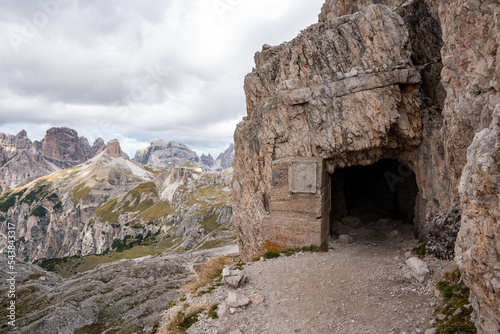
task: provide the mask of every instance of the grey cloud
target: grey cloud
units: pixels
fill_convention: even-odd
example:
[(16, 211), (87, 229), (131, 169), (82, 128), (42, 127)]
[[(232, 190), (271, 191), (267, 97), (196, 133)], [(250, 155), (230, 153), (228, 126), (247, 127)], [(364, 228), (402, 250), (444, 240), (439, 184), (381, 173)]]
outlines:
[[(244, 75), (253, 67), (253, 54), (265, 43), (276, 44), (291, 38), (309, 23), (314, 22), (323, 1), (277, 0), (244, 2), (221, 21), (213, 9), (213, 0), (154, 0), (144, 1), (122, 0), (66, 0), (68, 4), (60, 6), (60, 11), (32, 38), (15, 52), (4, 32), (16, 28), (20, 18), (31, 19), (36, 12), (41, 10), (38, 0), (0, 0), (0, 57), (0, 128), (12, 124), (25, 124), (34, 126), (38, 123), (89, 129), (95, 134), (113, 132), (144, 143), (157, 138), (184, 141), (198, 147), (216, 147), (232, 140), (232, 130), (214, 131), (224, 124), (236, 123), (246, 113), (243, 86)], [(273, 6), (279, 6), (287, 9), (285, 18), (274, 22), (265, 15)], [(311, 12), (310, 22), (305, 21), (305, 11)], [(243, 16), (249, 8), (252, 17)], [(60, 0), (42, 0), (43, 3)], [(255, 8), (257, 3), (266, 7)]]

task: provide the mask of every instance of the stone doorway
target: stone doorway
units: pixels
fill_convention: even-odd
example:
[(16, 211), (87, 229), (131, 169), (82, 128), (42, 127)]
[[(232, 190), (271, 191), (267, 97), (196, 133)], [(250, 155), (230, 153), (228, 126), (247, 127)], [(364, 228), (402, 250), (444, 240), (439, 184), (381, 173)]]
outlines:
[[(415, 207), (418, 189), (414, 172), (407, 165), (396, 160), (381, 160), (374, 164), (366, 166), (354, 166), (336, 170), (331, 176), (331, 195), (330, 232), (334, 237), (343, 234), (358, 235), (363, 234), (370, 235), (369, 239), (383, 238), (392, 232), (392, 236), (413, 233), (413, 223), (415, 216)], [(401, 230), (399, 233), (394, 230)]]

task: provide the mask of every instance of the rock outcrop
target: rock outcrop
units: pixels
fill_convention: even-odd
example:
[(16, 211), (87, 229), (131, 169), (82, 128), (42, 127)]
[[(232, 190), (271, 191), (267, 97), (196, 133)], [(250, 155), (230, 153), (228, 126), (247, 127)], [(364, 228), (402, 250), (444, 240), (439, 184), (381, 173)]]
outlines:
[[(294, 40), (275, 47), (266, 46), (255, 55), (256, 68), (245, 79), (248, 116), (239, 124), (235, 133), (235, 157), (233, 186), (234, 220), (242, 256), (249, 259), (269, 249), (291, 247), (324, 242), (328, 233), (330, 212), (333, 208), (330, 178), (337, 170), (356, 165), (371, 165), (383, 159), (398, 160), (413, 171), (418, 189), (414, 209), (415, 231), (422, 240), (429, 241), (429, 250), (440, 257), (453, 257), (456, 234), (461, 222), (462, 230), (456, 244), (458, 262), (471, 290), (478, 330), (484, 333), (497, 333), (500, 329), (498, 308), (498, 270), (500, 256), (497, 208), (499, 191), (496, 186), (498, 137), (493, 110), (500, 104), (500, 4), (496, 1), (454, 1), (328, 0), (323, 7), (318, 23), (306, 29)], [(405, 180), (403, 167), (393, 180)]]
[[(86, 161), (95, 156), (97, 152), (94, 149), (89, 143), (87, 139), (83, 137), (79, 137), (77, 131), (64, 127), (59, 128), (52, 128), (47, 131), (45, 136), (41, 143), (41, 150), (47, 160), (62, 169), (73, 167)], [(100, 141), (97, 141), (96, 148), (98, 148)]]
[(221, 169), (228, 169), (232, 167), (234, 160), (234, 154), (235, 156), (234, 149), (234, 144), (230, 144), (230, 146), (222, 153), (217, 158), (214, 163), (218, 168), (219, 165)]
[[(161, 313), (169, 302), (177, 299), (177, 288), (191, 276), (188, 265), (197, 259), (196, 255), (186, 254), (182, 255), (172, 254), (152, 256), (130, 260), (124, 260), (106, 264), (101, 264), (98, 268), (64, 279), (53, 273), (44, 271), (38, 266), (19, 261), (16, 265), (20, 272), (16, 284), (17, 299), (15, 304), (23, 306), (16, 309), (16, 333), (73, 333), (77, 332), (88, 333), (117, 332), (154, 333), (154, 327)], [(6, 281), (2, 280), (0, 301), (4, 304), (10, 301), (3, 285)], [(0, 272), (8, 272), (6, 257), (0, 254)], [(0, 333), (12, 332), (5, 326), (0, 329)]]
[(206, 166), (210, 168), (211, 167), (214, 165), (215, 161), (211, 155), (212, 154), (208, 154), (208, 156), (204, 154), (202, 154), (202, 156), (200, 158), (201, 163)]
[[(256, 68), (245, 80), (248, 115), (238, 126), (235, 135), (236, 148), (233, 193), (235, 210), (234, 221), (240, 237), (240, 250), (245, 258), (250, 258), (271, 247), (296, 247), (306, 243), (320, 243), (326, 241), (329, 215), (323, 213), (322, 203), (329, 180), (314, 186), (308, 204), (301, 205), (293, 204), (304, 195), (289, 196), (276, 187), (288, 185), (286, 173), (292, 158), (313, 158), (306, 161), (322, 167), (315, 173), (321, 180), (326, 172), (332, 173), (335, 169), (353, 165), (374, 163), (381, 159), (397, 156), (405, 149), (417, 148), (421, 141), (422, 118), (421, 99), (418, 87), (421, 81), (419, 71), (411, 61), (411, 47), (403, 19), (386, 6), (370, 6), (362, 12), (339, 18), (326, 24), (321, 22), (306, 29), (294, 40), (276, 47), (265, 48), (255, 56)], [(283, 222), (291, 222), (289, 226), (283, 226)], [(309, 232), (302, 229), (308, 225)]]
[(159, 168), (170, 170), (176, 167), (199, 167), (209, 171), (219, 171), (231, 168), (234, 160), (234, 146), (232, 143), (227, 150), (220, 154), (218, 158), (214, 160), (210, 153), (208, 156), (204, 154), (199, 158), (197, 153), (190, 149), (185, 145), (171, 140), (167, 145), (161, 140), (152, 141), (149, 147), (138, 151), (135, 156), (134, 161), (148, 167)]
[(52, 128), (47, 131), (45, 138), (40, 142), (37, 141), (33, 142), (28, 138), (25, 130), (20, 131), (16, 136), (0, 133), (0, 189), (5, 190), (21, 186), (38, 178), (52, 173), (61, 169), (72, 167), (82, 163), (95, 156), (99, 151), (105, 147), (104, 141), (100, 137), (95, 141), (93, 146), (90, 146), (87, 139), (83, 137), (78, 137), (78, 133), (74, 130), (67, 128)]
[(60, 169), (57, 166), (46, 160), (35, 143), (35, 145), (27, 136), (26, 131), (22, 130), (16, 136), (0, 133), (0, 190), (5, 190), (21, 186), (40, 177), (54, 172)]
[(467, 284), (471, 289), (471, 300), (475, 311), (474, 315), (476, 325), (481, 333), (497, 333), (500, 327), (500, 196), (500, 105), (496, 107), (490, 127), (476, 134), (467, 154), (467, 164), (463, 171), (460, 186), (463, 219), (457, 245), (457, 261), (463, 272)]

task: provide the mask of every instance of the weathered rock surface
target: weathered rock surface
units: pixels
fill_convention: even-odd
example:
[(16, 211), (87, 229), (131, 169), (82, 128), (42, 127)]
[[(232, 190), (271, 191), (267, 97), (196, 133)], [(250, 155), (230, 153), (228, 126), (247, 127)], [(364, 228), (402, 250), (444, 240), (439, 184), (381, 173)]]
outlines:
[(45, 138), (40, 142), (37, 141), (33, 142), (27, 137), (26, 131), (22, 130), (16, 136), (5, 134), (0, 134), (0, 189), (5, 190), (21, 186), (38, 178), (52, 173), (62, 169), (75, 166), (84, 162), (95, 156), (99, 151), (105, 147), (104, 141), (100, 138), (96, 139), (94, 145), (90, 146), (87, 139), (83, 137), (78, 137), (78, 133), (74, 130), (67, 128), (52, 128), (47, 131)]
[(232, 308), (236, 308), (240, 307), (245, 306), (251, 303), (251, 302), (250, 298), (243, 294), (237, 292), (231, 291), (230, 291), (226, 300), (227, 306)]
[[(429, 241), (429, 251), (440, 257), (453, 257), (454, 242), (461, 217), (463, 231), (456, 244), (461, 269), (472, 290), (478, 330), (484, 333), (496, 333), (499, 329), (497, 275), (499, 263), (498, 231), (485, 226), (493, 224), (499, 191), (495, 186), (495, 136), (493, 111), (500, 102), (500, 4), (495, 0), (473, 1), (423, 1), (371, 0), (328, 0), (323, 7), (319, 23), (308, 28), (292, 41), (273, 47), (267, 45), (255, 55), (256, 68), (245, 80), (248, 114), (235, 131), (234, 198), (234, 220), (243, 257), (249, 259), (271, 248), (284, 248), (326, 238), (329, 212), (323, 205), (329, 201), (328, 175), (337, 169), (355, 165), (370, 165), (382, 159), (396, 159), (407, 164), (415, 173), (418, 190), (415, 208), (415, 226), (418, 237)], [(301, 159), (317, 166), (316, 193), (296, 195), (288, 189), (290, 163)], [(480, 139), (489, 140), (490, 146), (475, 141), (468, 155), (477, 158), (466, 161), (466, 152), (477, 133)], [(482, 170), (491, 170), (491, 179)], [(480, 166), (476, 160), (489, 160)]]
[(202, 156), (200, 158), (201, 162), (206, 166), (208, 167), (212, 167), (214, 165), (215, 161), (211, 155), (212, 154), (208, 154), (208, 156), (204, 154), (202, 154)]
[(27, 136), (26, 131), (22, 130), (16, 136), (0, 133), (0, 190), (4, 190), (14, 188), (25, 184), (37, 178), (54, 172), (60, 169), (57, 166), (46, 160), (43, 155), (37, 147)]
[[(239, 233), (241, 254), (247, 259), (262, 252), (268, 234), (280, 234), (291, 243), (282, 248), (300, 246), (290, 241), (290, 236), (302, 232), (278, 226), (288, 218), (281, 216), (274, 218), (270, 210), (273, 200), (272, 190), (273, 168), (296, 157), (317, 157), (327, 162), (325, 169), (330, 173), (339, 168), (352, 165), (373, 163), (384, 157), (392, 157), (404, 148), (416, 147), (421, 142), (421, 101), (418, 88), (421, 77), (411, 61), (411, 51), (407, 32), (403, 20), (388, 7), (374, 5), (359, 13), (311, 26), (292, 41), (257, 53), (255, 57), (256, 69), (245, 78), (248, 115), (238, 126), (235, 135), (236, 150), (233, 189), (235, 210), (234, 223)], [(324, 214), (315, 207), (308, 224)], [(281, 194), (274, 196), (276, 201), (284, 201)]]
[(467, 162), (463, 172), (460, 187), (460, 191), (462, 206), (462, 224), (457, 243), (457, 261), (471, 290), (471, 300), (475, 311), (474, 315), (476, 324), (481, 333), (494, 333), (500, 331), (500, 196), (500, 105), (498, 105), (493, 116), (493, 120), (489, 128), (482, 131), (476, 135), (472, 144), (468, 149)]
[[(101, 265), (95, 269), (64, 280), (53, 273), (46, 272), (37, 266), (19, 261), (15, 266), (21, 270), (22, 279), (17, 282), (17, 303), (16, 333), (44, 334), (49, 333), (73, 333), (78, 330), (83, 333), (122, 332), (151, 333), (161, 313), (169, 302), (177, 297), (177, 288), (191, 275), (187, 265), (195, 259), (193, 255), (164, 254), (159, 256), (125, 260)], [(4, 304), (8, 299), (2, 280), (0, 301)], [(0, 273), (6, 272), (5, 257), (0, 254)], [(0, 334), (13, 332), (6, 326), (0, 327)], [(1, 318), (6, 318), (6, 307), (0, 310)]]
[(411, 273), (411, 275), (421, 283), (423, 283), (430, 277), (430, 273), (427, 265), (424, 261), (417, 257), (413, 257), (407, 260), (406, 259), (406, 264), (410, 267)]
[(146, 166), (158, 168), (171, 169), (178, 165), (185, 165), (191, 163), (196, 163), (191, 166), (197, 166), (199, 159), (196, 153), (184, 145), (177, 142), (171, 141), (166, 144), (161, 140), (152, 141), (148, 148), (138, 151), (135, 156), (134, 160), (139, 163)]
[(146, 166), (171, 170), (177, 166), (199, 167), (211, 171), (219, 171), (231, 168), (234, 158), (234, 146), (233, 144), (224, 152), (220, 154), (218, 158), (214, 160), (210, 153), (208, 156), (204, 154), (200, 157), (185, 145), (171, 140), (167, 145), (161, 140), (152, 141), (149, 147), (138, 151), (135, 156), (134, 161)]
[(228, 169), (232, 167), (234, 160), (234, 154), (235, 156), (234, 148), (234, 144), (230, 144), (230, 145), (226, 151), (225, 151), (218, 156), (218, 157), (214, 162), (215, 167), (213, 166), (212, 165), (212, 170), (223, 169)]

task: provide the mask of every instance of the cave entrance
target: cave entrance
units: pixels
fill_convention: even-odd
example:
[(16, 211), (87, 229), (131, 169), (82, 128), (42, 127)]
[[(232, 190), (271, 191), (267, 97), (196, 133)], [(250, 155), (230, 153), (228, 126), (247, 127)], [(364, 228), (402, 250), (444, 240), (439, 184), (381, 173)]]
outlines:
[(393, 160), (382, 160), (374, 164), (367, 166), (354, 166), (337, 170), (331, 176), (331, 199), (330, 230), (332, 235), (337, 236), (341, 234), (352, 234), (353, 230), (360, 229), (366, 227), (379, 230), (384, 228), (384, 223), (386, 228), (397, 234), (394, 230), (405, 224), (413, 230), (412, 224), (415, 216), (415, 207), (418, 189), (414, 172), (406, 164)]

